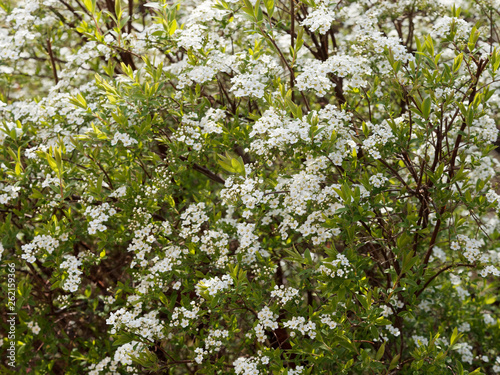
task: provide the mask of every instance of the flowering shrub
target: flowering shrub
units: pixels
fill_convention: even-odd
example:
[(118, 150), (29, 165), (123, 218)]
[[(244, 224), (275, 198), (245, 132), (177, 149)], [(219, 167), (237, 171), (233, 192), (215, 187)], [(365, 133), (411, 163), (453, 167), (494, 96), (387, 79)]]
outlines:
[[(2, 374), (500, 374), (499, 286), (500, 206), (495, 148), (500, 104), (498, 72), (500, 64), (498, 0), (448, 1), (198, 0), (145, 2), (129, 0), (0, 0), (0, 251), (3, 263), (15, 264), (15, 340), (2, 335)], [(5, 297), (9, 267), (0, 268)], [(7, 349), (15, 344), (15, 363), (7, 359)], [(3, 332), (8, 332), (7, 314), (2, 315)]]

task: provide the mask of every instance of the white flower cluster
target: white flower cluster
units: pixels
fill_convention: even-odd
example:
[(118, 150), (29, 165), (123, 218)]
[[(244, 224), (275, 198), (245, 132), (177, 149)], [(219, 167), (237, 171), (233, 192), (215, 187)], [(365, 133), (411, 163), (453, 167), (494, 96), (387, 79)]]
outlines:
[(413, 335), (412, 338), (414, 341), (416, 346), (419, 347), (423, 346), (427, 346), (429, 342), (429, 340), (423, 336)]
[[(0, 59), (5, 60), (17, 60), (20, 58), (25, 58), (30, 55), (22, 50), (22, 47), (29, 42), (34, 40), (41, 35), (39, 32), (33, 32), (30, 26), (36, 21), (40, 19), (33, 14), (39, 9), (39, 3), (36, 1), (26, 1), (19, 3), (18, 7), (13, 8), (9, 15), (6, 18), (8, 28), (1, 28), (0, 41)], [(9, 35), (8, 30), (14, 31), (14, 35)], [(48, 17), (43, 21), (48, 21)]]
[(224, 131), (219, 123), (226, 118), (225, 110), (219, 109), (209, 108), (199, 123), (199, 127), (201, 128), (201, 134), (220, 134)]
[(463, 255), (469, 262), (473, 263), (477, 261), (482, 262), (488, 262), (489, 258), (486, 253), (482, 254), (479, 250), (479, 247), (484, 245), (484, 242), (481, 238), (480, 240), (472, 239), (464, 235), (459, 234), (457, 237), (458, 242), (452, 242), (450, 246), (452, 250), (464, 249)]
[(230, 90), (237, 97), (249, 97), (262, 98), (264, 95), (264, 90), (266, 86), (262, 81), (266, 80), (261, 74), (257, 73), (242, 73), (244, 74), (239, 74), (232, 78), (231, 82), (233, 85)]
[(140, 313), (139, 307), (137, 307), (131, 312), (124, 308), (121, 308), (115, 312), (110, 313), (110, 317), (106, 320), (106, 324), (113, 325), (111, 330), (111, 334), (115, 334), (122, 326), (126, 326), (129, 322), (134, 320), (136, 316)]
[(204, 40), (206, 27), (202, 25), (196, 24), (192, 24), (182, 29), (177, 29), (173, 36), (177, 39), (178, 47), (183, 47), (186, 49), (192, 48), (196, 50), (203, 48)]
[(70, 292), (76, 292), (81, 281), (80, 275), (83, 273), (78, 267), (82, 264), (81, 260), (77, 259), (74, 255), (66, 255), (63, 256), (66, 260), (60, 264), (60, 268), (66, 271), (68, 275), (64, 282), (62, 286), (63, 289)]
[(500, 356), (497, 356), (495, 362), (495, 363), (492, 369), (495, 373), (500, 373)]
[(138, 305), (134, 306), (134, 310), (130, 311), (124, 308), (121, 308), (115, 312), (110, 314), (110, 316), (106, 321), (107, 325), (112, 325), (111, 333), (114, 334), (120, 330), (128, 330), (150, 340), (159, 339), (163, 339), (165, 336), (163, 332), (164, 326), (158, 317), (159, 311), (153, 310), (143, 316), (140, 316), (141, 310), (138, 303)]
[(493, 318), (490, 314), (483, 314), (483, 319), (485, 324), (488, 325), (495, 325), (497, 324), (497, 320)]
[(458, 353), (462, 356), (461, 360), (470, 364), (472, 364), (472, 362), (474, 358), (473, 351), (472, 353), (473, 348), (470, 344), (466, 343), (458, 343), (456, 349)]
[(229, 235), (221, 230), (209, 230), (205, 231), (201, 238), (201, 244), (199, 250), (209, 255), (213, 255), (219, 252), (219, 257), (216, 261), (215, 264), (219, 267), (223, 268), (229, 259), (227, 255), (229, 251), (228, 247), (229, 241)]
[(119, 374), (117, 370), (118, 364), (119, 362), (113, 360), (109, 357), (106, 357), (98, 363), (96, 364), (92, 364), (88, 367), (88, 371), (89, 369), (88, 375), (98, 375), (102, 372), (106, 370), (111, 375), (117, 375)]
[(326, 2), (321, 1), (317, 7), (313, 9), (301, 23), (301, 26), (307, 26), (310, 30), (314, 32), (318, 30), (320, 34), (325, 34), (330, 28), (332, 23), (335, 19), (335, 9), (339, 4), (335, 2), (324, 1)]
[(452, 23), (454, 25), (454, 29), (456, 32), (456, 38), (464, 39), (464, 38), (468, 39), (472, 26), (465, 20), (454, 17), (445, 16), (435, 21), (431, 33), (430, 33), (432, 37), (441, 37), (446, 36), (451, 30)]
[(222, 121), (226, 116), (225, 112), (220, 109), (209, 108), (203, 117), (198, 121), (198, 113), (188, 113), (183, 115), (182, 120), (182, 124), (176, 131), (173, 136), (177, 141), (193, 147), (193, 149), (198, 151), (202, 149), (204, 139), (203, 135), (212, 134), (220, 134), (223, 132)]
[(112, 141), (111, 140), (111, 145), (116, 145), (118, 141), (121, 141), (122, 142), (124, 146), (130, 146), (130, 145), (138, 143), (138, 141), (131, 137), (127, 134), (126, 133), (122, 133), (116, 132)]
[(369, 181), (371, 185), (377, 188), (379, 188), (384, 185), (387, 180), (388, 182), (388, 180), (382, 173), (378, 173), (374, 175), (372, 175), (369, 179)]
[(145, 347), (144, 344), (136, 341), (132, 341), (132, 342), (119, 346), (115, 352), (114, 361), (122, 364), (123, 365), (132, 365), (132, 360), (131, 356), (138, 357)]
[(464, 322), (457, 327), (458, 332), (469, 332), (471, 328), (470, 323), (466, 322)]
[(431, 311), (431, 302), (425, 299), (418, 304), (418, 308), (423, 310), (423, 311), (427, 312)]
[(441, 262), (445, 262), (446, 260), (446, 254), (440, 247), (436, 246), (434, 246), (432, 252), (432, 254), (430, 258), (430, 261), (432, 261), (436, 259), (440, 260)]
[(283, 306), (294, 299), (298, 297), (299, 293), (300, 292), (296, 289), (291, 287), (285, 288), (284, 285), (278, 286), (276, 285), (271, 293), (271, 297), (275, 297), (278, 299), (278, 303), (282, 305)]
[(389, 305), (383, 305), (382, 308), (383, 309), (381, 313), (381, 315), (387, 318), (388, 317), (393, 314), (393, 312)]
[(6, 137), (11, 135), (9, 134), (14, 130), (16, 134), (16, 137), (19, 138), (24, 134), (23, 132), (22, 125), (19, 121), (19, 123), (9, 122), (11, 121), (5, 121), (5, 126), (4, 124), (3, 129), (0, 129), (0, 143), (2, 143), (5, 139), (6, 138), (2, 139), (2, 137)]
[(198, 121), (198, 113), (187, 113), (182, 118), (182, 126), (178, 128), (174, 135), (175, 139), (179, 142), (182, 142), (198, 151), (202, 149), (203, 143), (203, 135), (210, 134), (220, 134), (223, 132), (222, 121), (226, 116), (223, 110), (219, 109), (209, 108), (200, 121)]
[(336, 86), (328, 77), (328, 74), (333, 73), (340, 77), (345, 78), (350, 77), (350, 79), (345, 83), (354, 88), (362, 87), (366, 85), (366, 81), (362, 77), (371, 73), (371, 71), (365, 59), (361, 57), (356, 57), (348, 55), (333, 55), (323, 62), (316, 60), (311, 60), (306, 63), (301, 74), (296, 77), (296, 88), (301, 91), (312, 89), (316, 91), (318, 95), (323, 96)]
[(172, 314), (172, 318), (170, 324), (172, 327), (176, 327), (180, 325), (182, 328), (186, 328), (190, 324), (190, 320), (192, 320), (196, 318), (199, 311), (199, 307), (197, 306), (195, 301), (190, 302), (192, 306), (192, 310), (189, 310), (184, 307), (175, 307)]
[(116, 198), (125, 196), (126, 194), (127, 187), (125, 186), (120, 186), (122, 187), (118, 188), (109, 195), (109, 197), (116, 197)]
[(414, 56), (410, 53), (408, 53), (407, 49), (399, 38), (390, 36), (385, 36), (380, 30), (378, 26), (378, 20), (376, 16), (368, 13), (358, 18), (357, 24), (354, 29), (352, 34), (352, 38), (357, 40), (360, 43), (367, 42), (371, 43), (374, 47), (367, 46), (367, 51), (378, 54), (381, 54), (386, 48), (391, 51), (396, 61), (401, 61), (402, 63), (406, 63), (410, 61), (414, 61)]
[(326, 221), (325, 216), (333, 210), (334, 211), (343, 206), (341, 204), (335, 203), (330, 206), (331, 210), (319, 211), (314, 212), (308, 216), (306, 221), (299, 227), (297, 229), (304, 237), (311, 236), (312, 243), (315, 245), (318, 245), (325, 242), (335, 236), (337, 236), (341, 233), (339, 228), (326, 228), (321, 224)]
[(209, 353), (221, 351), (220, 350), (223, 344), (222, 339), (227, 339), (229, 336), (229, 330), (211, 329), (209, 335), (205, 340), (205, 348)]
[(489, 189), (485, 195), (486, 198), (489, 203), (496, 203), (500, 202), (500, 195), (496, 193), (493, 189)]
[(208, 353), (208, 351), (203, 349), (204, 348), (199, 347), (197, 348), (195, 348), (194, 353), (195, 351), (196, 355), (195, 359), (194, 359), (196, 363), (201, 364), (203, 361), (204, 355), (207, 355)]
[(186, 124), (186, 126), (180, 126), (176, 131), (173, 136), (177, 140), (175, 141), (181, 142), (189, 146), (193, 147), (194, 150), (199, 151), (202, 149), (202, 138), (201, 133), (198, 127), (198, 115), (195, 113), (188, 113), (183, 116), (182, 120), (182, 124)]
[(258, 189), (258, 185), (263, 183), (263, 179), (257, 177), (255, 178), (249, 177), (250, 170), (247, 170), (247, 177), (237, 176), (229, 176), (225, 182), (225, 187), (221, 192), (221, 196), (227, 204), (228, 203), (239, 198), (240, 198), (247, 209), (253, 209), (260, 203), (264, 202), (264, 192)]
[(195, 82), (202, 84), (212, 79), (216, 72), (215, 71), (212, 67), (204, 66), (195, 66), (187, 75), (188, 78)]
[(366, 126), (373, 132), (368, 138), (363, 141), (363, 148), (370, 153), (371, 156), (375, 159), (380, 159), (381, 155), (379, 151), (377, 146), (382, 146), (391, 140), (394, 136), (391, 128), (385, 119), (379, 124), (372, 124), (367, 121)]
[(38, 323), (29, 321), (31, 322), (29, 322), (26, 323), (27, 327), (32, 331), (34, 335), (38, 335), (38, 334), (40, 331), (41, 330), (38, 324)]
[[(145, 275), (138, 278), (139, 283), (137, 284), (136, 288), (139, 293), (144, 294), (148, 293), (151, 287), (155, 286), (160, 289), (163, 289), (165, 285), (164, 273), (171, 271), (174, 264), (179, 264), (182, 262), (179, 260), (175, 261), (178, 255), (171, 257), (167, 254), (167, 256), (162, 259), (160, 257), (156, 256), (150, 261), (154, 264), (152, 266), (148, 267), (148, 271)], [(177, 255), (181, 253), (180, 248), (173, 246), (178, 249)], [(140, 264), (147, 264), (147, 261)]]
[(337, 259), (330, 262), (326, 262), (319, 267), (317, 272), (320, 272), (328, 276), (333, 277), (337, 276), (347, 278), (349, 273), (353, 271), (350, 263), (348, 259), (342, 254), (337, 254)]
[(333, 188), (337, 186), (333, 185), (321, 190), (321, 183), (323, 183), (325, 178), (323, 175), (317, 175), (309, 173), (305, 171), (301, 171), (298, 173), (293, 175), (290, 180), (278, 185), (275, 189), (282, 190), (286, 187), (288, 188), (289, 192), (285, 198), (283, 203), (291, 212), (300, 215), (304, 215), (307, 211), (308, 203), (312, 202), (316, 202), (320, 203), (327, 199), (329, 193), (334, 192)]
[[(135, 259), (137, 260), (132, 261), (130, 266), (131, 268), (135, 266), (138, 259), (140, 262), (140, 266), (145, 267), (148, 263), (146, 258), (145, 260), (145, 255), (151, 251), (152, 249), (151, 243), (155, 242), (155, 237), (151, 233), (153, 226), (152, 224), (148, 224), (142, 228), (134, 231), (134, 237), (128, 247), (127, 251), (135, 253)], [(168, 268), (167, 264), (163, 265)]]
[(399, 300), (398, 296), (395, 294), (393, 294), (393, 296), (390, 301), (391, 305), (395, 307), (400, 309), (404, 307), (404, 303), (403, 302)]
[(202, 293), (207, 292), (210, 296), (214, 296), (221, 291), (228, 289), (233, 285), (233, 281), (230, 275), (223, 275), (221, 279), (217, 276), (207, 279), (200, 280), (195, 287), (197, 296), (202, 296)]
[[(111, 49), (107, 46), (101, 43), (98, 43), (94, 41), (89, 41), (83, 45), (76, 53), (72, 53), (67, 55), (68, 67), (76, 68), (77, 72), (82, 70), (82, 68), (90, 69), (88, 61), (94, 58), (101, 56), (107, 57), (109, 60)], [(82, 88), (79, 89), (83, 92)], [(73, 68), (71, 71), (74, 72)], [(62, 81), (58, 82), (61, 84)]]
[(240, 357), (233, 362), (234, 370), (237, 375), (257, 375), (261, 374), (258, 368), (259, 364), (265, 365), (269, 363), (269, 357), (264, 356), (260, 357)]
[(470, 133), (477, 136), (479, 140), (487, 142), (492, 143), (496, 142), (498, 135), (499, 131), (493, 118), (487, 115), (481, 116), (481, 118), (473, 120), (472, 125), (470, 128)]
[(187, 238), (191, 236), (192, 242), (199, 242), (198, 232), (200, 231), (201, 225), (209, 219), (204, 211), (206, 206), (205, 203), (202, 202), (197, 204), (192, 204), (181, 214), (180, 218), (182, 221), (182, 229), (180, 233), (180, 237)]
[[(316, 336), (316, 324), (309, 320), (306, 324), (306, 320), (303, 316), (295, 317), (295, 316), (290, 320), (283, 322), (283, 326), (288, 328), (292, 330), (297, 330), (303, 335), (308, 335), (313, 340)], [(290, 336), (293, 337), (296, 335), (295, 331), (290, 332)]]
[(6, 204), (10, 202), (11, 200), (16, 199), (19, 195), (19, 193), (18, 193), (21, 189), (21, 187), (17, 186), (10, 186), (10, 185), (2, 188), (2, 189), (5, 193), (4, 194), (0, 194), (0, 204)]
[(249, 135), (252, 139), (257, 135), (263, 135), (266, 139), (257, 139), (252, 142), (250, 149), (258, 155), (266, 154), (268, 150), (273, 148), (284, 149), (288, 146), (297, 143), (300, 139), (304, 140), (308, 138), (308, 124), (298, 119), (291, 119), (284, 110), (280, 110), (272, 107), (265, 111), (261, 117), (253, 124), (252, 129)]
[(167, 221), (164, 221), (161, 225), (161, 232), (166, 236), (172, 234), (172, 228), (171, 224)]
[(98, 231), (103, 232), (108, 228), (102, 223), (107, 221), (110, 217), (116, 214), (116, 210), (110, 206), (106, 201), (100, 205), (96, 206), (88, 206), (85, 211), (85, 214), (91, 217), (93, 219), (89, 222), (88, 233), (90, 234), (94, 234)]
[(252, 223), (238, 223), (237, 228), (237, 232), (240, 244), (238, 249), (238, 253), (244, 252), (243, 259), (244, 263), (250, 264), (256, 261), (256, 253), (258, 253), (262, 256), (267, 257), (268, 255), (267, 251), (261, 250), (260, 244), (258, 240), (258, 236), (254, 233), (256, 224)]
[(270, 307), (265, 306), (258, 314), (259, 323), (256, 325), (255, 330), (258, 342), (264, 342), (266, 338), (265, 329), (268, 328), (272, 330), (276, 330), (278, 328), (278, 324), (276, 320), (278, 318), (278, 314), (274, 314), (269, 308)]
[(303, 373), (304, 367), (302, 366), (296, 366), (296, 368), (294, 369), (290, 369), (292, 368), (287, 369), (287, 375), (299, 375)]
[(480, 274), (482, 277), (486, 277), (490, 274), (492, 274), (494, 276), (500, 276), (500, 272), (496, 267), (492, 265), (488, 265), (482, 270), (481, 270)]
[(434, 94), (436, 98), (439, 98), (444, 97), (445, 99), (451, 95), (455, 94), (454, 93), (454, 91), (452, 88), (446, 87), (439, 87), (435, 89)]
[(24, 253), (21, 258), (26, 260), (30, 263), (34, 263), (36, 259), (34, 255), (40, 250), (42, 249), (46, 251), (50, 254), (55, 250), (55, 248), (59, 246), (59, 241), (55, 239), (49, 235), (37, 235), (31, 243), (23, 245), (22, 249)]
[(332, 319), (332, 315), (323, 314), (319, 317), (321, 318), (321, 323), (328, 325), (330, 329), (334, 329), (337, 327), (337, 323), (333, 320)]
[(193, 85), (194, 82), (202, 84), (211, 81), (218, 72), (229, 73), (238, 65), (236, 55), (227, 54), (217, 49), (213, 49), (206, 55), (198, 55), (198, 63), (194, 67), (188, 63), (187, 58), (181, 61), (164, 67), (164, 70), (170, 72), (178, 78), (177, 88), (181, 90), (189, 86)]
[(481, 155), (472, 155), (468, 154), (465, 160), (465, 164), (472, 162), (472, 159), (479, 160), (480, 164), (479, 166), (474, 168), (470, 171), (468, 175), (469, 179), (469, 183), (475, 184), (478, 179), (486, 180), (495, 176), (498, 170), (500, 163), (496, 158), (488, 156), (481, 157)]
[(385, 325), (386, 329), (394, 336), (396, 337), (400, 335), (400, 330), (397, 328), (391, 325)]
[(467, 290), (462, 288), (463, 287), (457, 286), (456, 289), (458, 295), (461, 301), (464, 301), (465, 298), (469, 296), (470, 296), (470, 294)]

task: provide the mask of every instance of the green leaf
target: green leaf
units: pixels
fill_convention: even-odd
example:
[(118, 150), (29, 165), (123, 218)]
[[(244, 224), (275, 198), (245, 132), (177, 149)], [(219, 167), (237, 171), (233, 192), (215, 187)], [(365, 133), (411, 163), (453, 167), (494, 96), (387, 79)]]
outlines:
[(432, 37), (429, 34), (425, 39), (425, 46), (428, 50), (430, 55), (434, 57), (435, 53), (435, 51)]
[(127, 333), (125, 333), (118, 336), (118, 337), (113, 340), (113, 346), (120, 346), (129, 343), (134, 340), (134, 337), (131, 335)]
[(463, 53), (460, 53), (459, 55), (455, 57), (452, 68), (453, 72), (455, 73), (459, 70), (463, 60)]
[(303, 28), (299, 28), (296, 40), (295, 49), (295, 53), (297, 53), (301, 48), (304, 42), (303, 37), (304, 30)]
[(431, 108), (432, 100), (430, 96), (427, 96), (424, 100), (422, 104), (422, 113), (423, 117), (427, 120), (429, 117), (431, 112)]
[(89, 12), (93, 14), (95, 13), (96, 5), (96, 0), (83, 0), (84, 5)]
[(476, 26), (474, 26), (471, 31), (471, 32), (468, 43), (468, 48), (471, 52), (475, 50), (475, 47), (477, 42), (479, 38), (480, 33)]
[(418, 256), (414, 256), (413, 251), (409, 251), (411, 252), (405, 255), (403, 262), (403, 265), (401, 270), (401, 274), (405, 274), (407, 272), (418, 262), (419, 258)]
[(287, 97), (285, 98), (285, 102), (288, 108), (295, 118), (301, 118), (302, 116), (302, 111), (300, 107), (294, 103), (288, 95), (292, 96), (291, 95), (291, 90), (289, 90), (288, 94), (287, 92)]
[(481, 368), (478, 368), (476, 369), (468, 375), (485, 375), (481, 372)]
[(59, 174), (59, 172), (57, 164), (53, 157), (48, 153), (46, 152), (45, 154), (47, 162), (48, 160), (49, 165), (54, 172), (56, 172), (56, 174)]
[(121, 0), (115, 0), (115, 12), (117, 19), (120, 19), (122, 14), (121, 4)]
[(392, 322), (386, 318), (384, 317), (380, 317), (376, 319), (375, 323), (378, 325), (384, 325), (384, 326), (388, 325), (392, 325)]
[(169, 28), (168, 31), (170, 36), (172, 36), (178, 28), (178, 25), (176, 20), (175, 19), (169, 24)]
[(98, 179), (97, 183), (96, 188), (97, 193), (100, 194), (102, 189), (102, 185), (103, 179), (104, 176), (101, 174)]
[(460, 334), (459, 335), (458, 330), (456, 326), (453, 331), (452, 335), (450, 339), (450, 347), (451, 347), (461, 338), (462, 334)]
[(392, 370), (397, 367), (399, 361), (400, 355), (398, 354), (395, 356), (394, 356), (390, 363), (389, 367), (389, 371)]
[(76, 97), (73, 97), (69, 99), (70, 103), (71, 103), (76, 106), (85, 109), (87, 109), (88, 106), (86, 101), (82, 94), (80, 93), (78, 93)]
[(168, 300), (168, 299), (164, 293), (162, 292), (159, 293), (159, 298), (162, 303), (166, 306), (168, 307), (170, 303)]
[(266, 8), (267, 12), (269, 18), (272, 18), (273, 14), (274, 14), (275, 4), (274, 0), (264, 0), (264, 4)]
[(380, 360), (384, 354), (385, 350), (385, 343), (384, 341), (378, 350), (375, 357), (376, 360)]
[(357, 353), (357, 349), (356, 347), (349, 338), (344, 335), (339, 335), (338, 338), (339, 344), (350, 351)]
[(243, 175), (247, 174), (246, 173), (244, 163), (241, 157), (234, 158), (226, 152), (226, 156), (220, 155), (217, 156), (222, 160), (217, 161), (219, 162), (218, 163), (222, 168), (231, 173), (237, 173)]
[(312, 264), (313, 262), (310, 251), (309, 249), (306, 249), (304, 253), (304, 257), (307, 261), (307, 264)]
[(369, 310), (369, 305), (367, 299), (368, 298), (362, 295), (358, 294), (356, 296), (357, 299), (361, 304), (365, 310)]

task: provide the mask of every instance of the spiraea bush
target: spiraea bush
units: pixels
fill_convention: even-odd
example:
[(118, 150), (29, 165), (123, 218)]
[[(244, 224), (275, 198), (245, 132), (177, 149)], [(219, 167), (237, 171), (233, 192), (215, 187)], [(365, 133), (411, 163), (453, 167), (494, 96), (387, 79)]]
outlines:
[[(500, 3), (496, 0), (429, 1), (425, 0), (192, 0), (147, 2), (143, 0), (1, 0), (0, 5), (0, 219), (2, 302), (1, 373), (14, 374), (500, 374), (500, 302), (499, 298), (500, 200), (495, 153), (499, 123)], [(16, 312), (14, 345), (9, 331), (8, 312)], [(7, 298), (15, 267), (15, 307)], [(15, 345), (15, 363), (9, 360), (7, 349)]]

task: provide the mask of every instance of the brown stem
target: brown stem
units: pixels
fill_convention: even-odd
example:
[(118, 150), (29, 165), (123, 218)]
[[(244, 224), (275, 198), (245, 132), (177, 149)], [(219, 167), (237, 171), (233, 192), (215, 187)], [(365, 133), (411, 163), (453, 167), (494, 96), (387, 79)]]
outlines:
[(47, 40), (47, 49), (50, 59), (53, 73), (55, 82), (56, 84), (57, 85), (59, 81), (56, 68), (55, 61), (51, 45), (50, 37)]
[(435, 274), (427, 280), (427, 281), (420, 290), (416, 293), (416, 297), (419, 297), (420, 295), (428, 286), (435, 278), (445, 271), (451, 268), (456, 267), (473, 267), (476, 265), (470, 264), (461, 263), (457, 264), (452, 264), (445, 267), (440, 270)]

